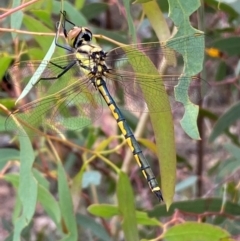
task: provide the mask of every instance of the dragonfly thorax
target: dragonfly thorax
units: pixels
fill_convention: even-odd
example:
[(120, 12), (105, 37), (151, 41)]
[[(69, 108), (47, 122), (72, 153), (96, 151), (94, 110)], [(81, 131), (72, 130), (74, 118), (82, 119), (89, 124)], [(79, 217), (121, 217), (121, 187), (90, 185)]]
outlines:
[(88, 44), (84, 44), (77, 48), (76, 53), (76, 57), (78, 60), (81, 66), (85, 69), (89, 70), (92, 75), (96, 77), (104, 76), (105, 74), (109, 72), (109, 68), (107, 66), (105, 62), (105, 59), (107, 55), (102, 49), (102, 48), (96, 45)]
[(104, 77), (107, 72), (108, 74), (110, 69), (109, 69), (105, 62), (106, 53), (104, 51), (100, 50), (101, 51), (96, 51), (91, 54), (91, 58), (93, 61), (92, 74), (96, 77)]
[(90, 59), (105, 58), (106, 54), (103, 52), (102, 48), (96, 45), (91, 44), (87, 43), (81, 45), (76, 49), (76, 53), (77, 52), (84, 55), (88, 55)]

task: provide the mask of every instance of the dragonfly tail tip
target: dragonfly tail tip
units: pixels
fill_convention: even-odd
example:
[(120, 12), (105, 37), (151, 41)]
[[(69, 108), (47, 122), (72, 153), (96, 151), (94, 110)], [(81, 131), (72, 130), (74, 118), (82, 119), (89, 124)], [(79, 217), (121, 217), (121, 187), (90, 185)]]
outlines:
[(161, 191), (156, 191), (155, 194), (157, 197), (159, 201), (159, 202), (163, 202), (164, 201)]

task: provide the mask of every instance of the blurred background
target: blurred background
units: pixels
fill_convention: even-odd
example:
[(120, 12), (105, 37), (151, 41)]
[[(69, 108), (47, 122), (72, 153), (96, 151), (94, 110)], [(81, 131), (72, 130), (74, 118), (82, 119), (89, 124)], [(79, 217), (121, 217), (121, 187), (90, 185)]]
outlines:
[[(209, 86), (203, 99), (199, 103), (198, 127), (201, 140), (193, 140), (183, 130), (179, 123), (184, 112), (183, 107), (173, 111), (175, 141), (177, 157), (176, 184), (173, 204), (175, 208), (184, 207), (193, 207), (194, 219), (199, 217), (195, 212), (206, 198), (213, 198), (213, 209), (203, 209), (201, 213), (220, 210), (223, 202), (231, 201), (228, 211), (232, 218), (222, 217), (218, 223), (212, 216), (207, 218), (223, 227), (234, 237), (238, 236), (240, 208), (239, 204), (240, 172), (240, 104), (239, 100), (240, 94), (239, 76), (240, 68), (240, 0), (224, 1), (206, 0), (201, 2), (201, 7), (190, 16), (191, 26), (205, 32), (205, 57), (201, 79)], [(0, 230), (0, 240), (7, 240), (12, 233), (14, 212), (18, 213), (16, 193), (19, 188), (17, 182), (11, 175), (19, 173), (19, 152), (21, 148), (14, 132), (5, 130), (5, 121), (9, 113), (16, 109), (15, 102), (23, 87), (9, 81), (8, 70), (15, 62), (28, 60), (42, 60), (48, 51), (56, 32), (56, 24), (59, 20), (61, 5), (59, 1), (4, 1), (0, 2), (0, 125), (0, 169), (1, 173), (0, 186), (0, 215), (2, 224)], [(56, 138), (51, 140), (51, 146), (45, 136), (39, 136), (31, 139), (36, 161), (33, 165), (34, 175), (39, 176), (42, 182), (48, 181), (48, 189), (54, 198), (59, 198), (58, 188), (57, 161), (51, 149), (52, 144), (63, 165), (69, 186), (72, 186), (84, 163), (92, 158), (87, 150), (107, 151), (105, 157), (120, 169), (128, 151), (128, 146), (124, 144), (116, 123), (108, 109), (105, 107), (100, 118), (79, 132), (67, 131), (66, 139)], [(102, 1), (64, 1), (64, 8), (67, 12), (68, 19), (79, 26), (86, 26), (96, 35), (93, 41), (101, 46), (107, 52), (118, 46), (115, 41), (125, 44), (132, 44), (134, 37), (129, 27), (129, 8), (137, 43), (159, 41), (151, 22), (143, 12), (142, 1), (130, 2), (110, 0)], [(116, 172), (99, 157), (95, 157), (95, 160), (90, 162), (82, 182), (82, 190), (78, 192), (71, 191), (75, 210), (82, 217), (78, 216), (78, 225), (82, 226), (88, 216), (86, 209), (92, 204), (101, 203), (116, 204)], [(131, 156), (127, 171), (133, 191), (136, 208), (140, 210), (153, 210), (150, 214), (156, 218), (157, 210), (165, 223), (170, 219), (173, 213), (167, 213), (159, 208), (157, 200), (151, 192), (136, 163)], [(23, 235), (24, 240), (56, 240), (60, 235), (55, 223), (42, 205), (37, 203), (34, 218), (26, 229)], [(150, 120), (146, 120), (138, 138), (159, 182), (159, 161), (156, 154), (155, 139)], [(105, 220), (101, 217), (89, 221), (90, 232), (79, 228), (84, 236), (78, 240), (108, 240), (95, 234), (99, 227), (93, 226), (101, 224), (100, 230), (104, 230), (114, 240), (124, 240), (113, 227), (116, 221)], [(169, 9), (168, 0), (156, 1), (171, 33), (174, 31), (174, 25), (168, 14)], [(123, 112), (133, 131), (138, 128), (140, 115), (127, 111)], [(155, 238), (159, 231), (145, 227), (139, 229), (142, 237)], [(22, 16), (22, 22), (14, 21), (10, 10), (18, 6)], [(62, 38), (61, 43), (66, 44)]]

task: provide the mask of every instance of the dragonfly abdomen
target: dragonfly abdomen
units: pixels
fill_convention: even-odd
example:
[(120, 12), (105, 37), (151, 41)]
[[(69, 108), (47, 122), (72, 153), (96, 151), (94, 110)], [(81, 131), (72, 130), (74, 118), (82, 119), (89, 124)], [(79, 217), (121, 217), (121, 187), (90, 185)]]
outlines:
[(104, 99), (111, 111), (113, 115), (116, 120), (118, 125), (128, 144), (144, 176), (147, 181), (152, 192), (156, 195), (159, 200), (159, 201), (163, 201), (163, 199), (161, 191), (157, 181), (149, 164), (149, 163), (143, 154), (139, 144), (138, 143), (132, 131), (128, 125), (125, 119), (120, 110), (111, 96), (107, 88), (105, 81), (101, 78), (97, 78), (96, 81), (96, 85), (100, 93)]

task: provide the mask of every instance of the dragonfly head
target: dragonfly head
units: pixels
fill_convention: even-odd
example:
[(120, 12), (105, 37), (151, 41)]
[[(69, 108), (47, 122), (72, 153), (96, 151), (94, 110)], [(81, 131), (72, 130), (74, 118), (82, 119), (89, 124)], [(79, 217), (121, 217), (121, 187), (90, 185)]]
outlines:
[(75, 26), (68, 32), (64, 32), (64, 34), (70, 46), (76, 49), (82, 45), (87, 44), (92, 40), (92, 33), (89, 29), (84, 27), (79, 27)]

